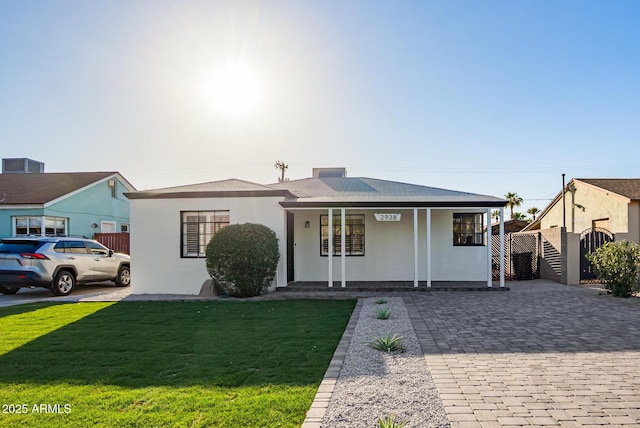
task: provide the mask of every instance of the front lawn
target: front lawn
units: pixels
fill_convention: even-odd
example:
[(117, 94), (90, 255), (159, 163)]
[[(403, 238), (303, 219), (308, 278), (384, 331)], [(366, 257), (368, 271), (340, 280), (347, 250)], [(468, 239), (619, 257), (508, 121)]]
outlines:
[(90, 426), (97, 427), (148, 426), (221, 427), (300, 426), (356, 303), (352, 300), (337, 301), (305, 300), (300, 301), (228, 302), (141, 302), (50, 304), (33, 304), (0, 309), (0, 426)]

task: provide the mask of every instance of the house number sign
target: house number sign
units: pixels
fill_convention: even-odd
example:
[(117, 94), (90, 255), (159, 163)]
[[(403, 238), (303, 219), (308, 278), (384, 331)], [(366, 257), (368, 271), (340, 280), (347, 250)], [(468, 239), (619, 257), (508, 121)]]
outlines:
[(397, 222), (401, 220), (401, 213), (375, 213), (374, 215), (377, 221), (382, 222)]

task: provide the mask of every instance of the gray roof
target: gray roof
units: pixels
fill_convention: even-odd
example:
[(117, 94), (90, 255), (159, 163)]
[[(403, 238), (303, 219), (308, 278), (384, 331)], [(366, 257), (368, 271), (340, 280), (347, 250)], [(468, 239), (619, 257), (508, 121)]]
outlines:
[(136, 189), (116, 172), (75, 172), (73, 173), (6, 173), (0, 174), (0, 205), (41, 205), (57, 199), (112, 176), (118, 176), (130, 189)]
[(633, 200), (640, 200), (640, 179), (636, 178), (596, 179), (589, 179), (579, 178), (575, 180), (584, 182), (608, 191), (615, 193)]
[(273, 184), (269, 187), (286, 189), (296, 197), (286, 199), (280, 204), (286, 207), (307, 207), (374, 206), (379, 207), (392, 206), (396, 207), (403, 206), (409, 207), (448, 206), (472, 206), (501, 207), (507, 204), (505, 200), (490, 196), (417, 185), (362, 177), (326, 177), (322, 178), (310, 178)]
[(243, 180), (235, 179), (229, 179), (218, 181), (180, 186), (140, 191), (125, 194), (130, 199), (155, 199), (178, 198), (215, 197), (245, 197), (268, 196), (290, 196), (286, 190), (275, 189), (271, 187)]
[(197, 184), (141, 191), (126, 194), (129, 199), (221, 197), (246, 197), (279, 196), (284, 199), (279, 203), (284, 207), (413, 207), (501, 207), (507, 204), (505, 200), (490, 196), (369, 178), (333, 177), (310, 178), (265, 185), (234, 179)]

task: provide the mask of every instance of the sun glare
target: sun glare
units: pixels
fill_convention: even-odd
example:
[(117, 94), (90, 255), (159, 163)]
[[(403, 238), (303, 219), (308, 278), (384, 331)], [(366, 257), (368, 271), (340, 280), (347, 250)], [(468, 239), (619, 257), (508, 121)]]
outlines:
[(230, 64), (216, 70), (211, 76), (206, 89), (206, 95), (215, 111), (222, 115), (235, 119), (247, 116), (254, 112), (260, 105), (264, 92), (263, 86), (258, 76), (252, 69), (245, 65), (241, 64)]

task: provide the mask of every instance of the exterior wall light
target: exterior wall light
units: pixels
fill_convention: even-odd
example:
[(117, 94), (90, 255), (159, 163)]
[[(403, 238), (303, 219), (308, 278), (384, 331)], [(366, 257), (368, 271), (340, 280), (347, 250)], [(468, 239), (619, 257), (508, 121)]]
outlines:
[(306, 220), (308, 221), (305, 221), (304, 226), (306, 228), (310, 228), (310, 221)]

